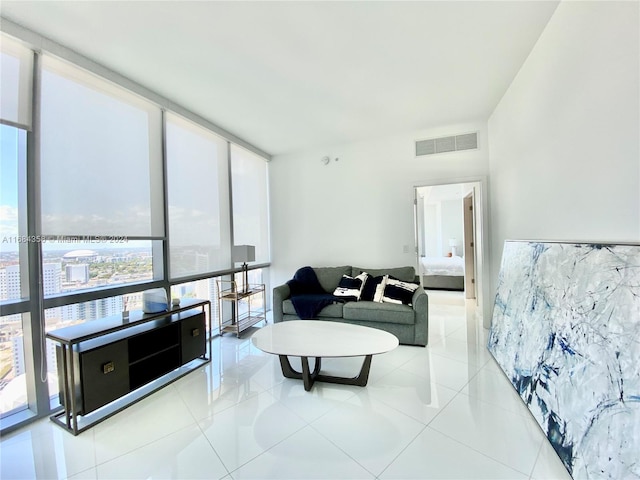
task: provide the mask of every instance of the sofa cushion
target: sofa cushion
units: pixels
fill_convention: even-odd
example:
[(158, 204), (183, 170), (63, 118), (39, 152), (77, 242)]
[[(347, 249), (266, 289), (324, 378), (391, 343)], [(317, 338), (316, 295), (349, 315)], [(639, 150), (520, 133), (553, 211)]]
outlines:
[(415, 268), (412, 266), (407, 266), (405, 267), (374, 269), (366, 269), (358, 267), (353, 267), (350, 275), (355, 277), (361, 273), (365, 272), (374, 277), (389, 275), (399, 280), (407, 282), (415, 282)]
[[(318, 317), (343, 318), (343, 303), (335, 303), (325, 307), (319, 312)], [(282, 302), (283, 309), (283, 313), (298, 316), (292, 302), (291, 299), (287, 299)]]
[(415, 324), (415, 319), (414, 310), (410, 307), (406, 305), (387, 303), (381, 303), (366, 301), (360, 301), (358, 302), (352, 302), (344, 304), (343, 309), (344, 319), (377, 322), (408, 324)]
[(343, 275), (351, 275), (351, 266), (340, 266), (338, 267), (322, 267), (314, 268), (318, 281), (326, 293), (332, 293), (338, 285)]

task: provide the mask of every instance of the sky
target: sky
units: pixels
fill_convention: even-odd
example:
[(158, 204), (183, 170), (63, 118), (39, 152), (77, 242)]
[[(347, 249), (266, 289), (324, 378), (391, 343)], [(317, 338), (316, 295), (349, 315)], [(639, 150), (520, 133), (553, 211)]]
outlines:
[(8, 244), (3, 241), (6, 237), (15, 237), (18, 233), (18, 164), (17, 160), (18, 156), (18, 143), (19, 139), (24, 142), (26, 139), (26, 134), (19, 135), (18, 129), (0, 124), (0, 243), (0, 251), (17, 251), (17, 245)]
[(0, 206), (6, 206), (17, 207), (17, 174), (18, 138), (18, 129), (0, 124)]

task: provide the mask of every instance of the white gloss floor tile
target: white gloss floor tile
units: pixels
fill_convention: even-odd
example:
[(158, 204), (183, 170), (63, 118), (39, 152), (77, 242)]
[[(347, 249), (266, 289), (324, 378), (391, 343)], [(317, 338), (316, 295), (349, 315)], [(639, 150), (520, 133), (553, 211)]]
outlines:
[(531, 480), (571, 480), (571, 477), (562, 462), (560, 458), (556, 453), (550, 443), (545, 441), (542, 445), (534, 468), (531, 476)]
[(405, 451), (378, 477), (382, 480), (393, 479), (486, 479), (494, 480), (503, 479), (511, 480), (518, 479), (527, 479), (527, 476), (510, 468), (475, 450), (466, 446), (447, 436), (427, 427)]
[(356, 394), (358, 387), (351, 387), (344, 385), (340, 385), (316, 383), (311, 391), (305, 391), (301, 381), (290, 379), (284, 379), (286, 380), (269, 391), (278, 401), (295, 413), (308, 423), (310, 423), (329, 412), (350, 397)]
[(426, 425), (454, 398), (457, 392), (434, 382), (424, 380), (414, 374), (400, 369), (398, 369), (379, 380), (370, 384), (367, 388), (357, 395), (361, 397), (370, 397), (378, 400), (394, 408)]
[(0, 478), (5, 479), (67, 478), (95, 466), (95, 449), (93, 432), (87, 431), (87, 435), (75, 436), (69, 434), (46, 418), (39, 421), (30, 428), (17, 432), (7, 439), (3, 439), (0, 448)]
[(481, 400), (496, 406), (501, 407), (508, 411), (530, 417), (531, 415), (526, 405), (520, 398), (514, 387), (504, 374), (491, 368), (485, 366), (478, 371), (477, 375), (473, 377), (461, 391), (463, 393), (472, 397), (476, 397)]
[(531, 474), (544, 436), (533, 418), (512, 413), (503, 409), (484, 402), (475, 397), (460, 394), (455, 397), (431, 423), (430, 427), (528, 476)]
[(247, 399), (219, 413), (208, 419), (200, 421), (199, 424), (214, 450), (218, 453), (223, 463), (230, 472), (272, 447), (308, 424), (268, 392), (264, 392)]
[(311, 424), (319, 432), (334, 443), (348, 455), (374, 475), (380, 474), (389, 463), (411, 443), (424, 427), (422, 423), (376, 399), (365, 395), (357, 395), (350, 398), (334, 409)]
[(220, 479), (228, 475), (227, 470), (203, 433), (197, 425), (192, 425), (164, 437), (140, 448), (129, 452), (110, 461), (97, 466), (97, 479), (135, 479), (158, 478), (199, 479)]
[(491, 355), (487, 349), (485, 344), (479, 345), (472, 342), (460, 340), (453, 338), (456, 334), (455, 333), (447, 337), (443, 338), (433, 344), (430, 352), (444, 357), (466, 363), (471, 363), (480, 366), (482, 366), (490, 360)]
[(309, 425), (302, 429), (232, 473), (233, 480), (254, 479), (258, 480), (311, 479), (374, 479), (375, 477), (333, 443), (320, 434)]
[(447, 358), (431, 352), (431, 349), (427, 348), (426, 351), (422, 352), (400, 367), (401, 370), (410, 372), (431, 382), (437, 383), (451, 389), (458, 391), (464, 387), (477, 373), (480, 368), (477, 364), (464, 362)]
[[(226, 335), (213, 339), (212, 362), (75, 437), (45, 418), (0, 439), (0, 479), (28, 479), (203, 478), (230, 480), (252, 479), (342, 479), (517, 478), (567, 480), (571, 478), (493, 358), (486, 351), (487, 331), (478, 324), (474, 307), (457, 292), (429, 292), (430, 340), (427, 348), (404, 346), (373, 358), (368, 386), (362, 387), (318, 383), (307, 393), (300, 381), (283, 378), (277, 357), (257, 350), (250, 342), (250, 331), (240, 337)], [(362, 358), (323, 360), (324, 373), (355, 376), (361, 367)]]
[(195, 420), (173, 385), (168, 386), (124, 410), (113, 417), (117, 421), (105, 421), (97, 425), (90, 430), (94, 434), (94, 438), (97, 464), (108, 461), (152, 442), (189, 425), (195, 424)]

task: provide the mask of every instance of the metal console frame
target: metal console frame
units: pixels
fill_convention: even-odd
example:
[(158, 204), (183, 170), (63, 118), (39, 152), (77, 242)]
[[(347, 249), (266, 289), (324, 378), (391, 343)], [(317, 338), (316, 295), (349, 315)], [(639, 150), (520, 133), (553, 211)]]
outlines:
[[(73, 434), (74, 436), (112, 416), (207, 363), (211, 362), (212, 354), (212, 330), (211, 301), (205, 300), (186, 299), (178, 306), (173, 306), (167, 311), (150, 314), (142, 314), (141, 318), (134, 320), (90, 334), (77, 337), (70, 340), (56, 336), (56, 330), (46, 334), (46, 338), (58, 343), (61, 348), (62, 355), (64, 392), (65, 406), (62, 412), (53, 415), (49, 418), (55, 423)], [(86, 416), (95, 417), (79, 428), (78, 423), (78, 407), (76, 403), (75, 386), (76, 376), (81, 373), (76, 371), (73, 358), (73, 347), (83, 342), (178, 313), (189, 310), (200, 307), (209, 323), (207, 331), (208, 337), (204, 345), (208, 345), (208, 356), (206, 351), (202, 357), (192, 360), (192, 362), (199, 360), (198, 364), (180, 373), (174, 374), (177, 370), (182, 369), (184, 365), (145, 385), (139, 387), (129, 393), (133, 397), (124, 401), (122, 397), (102, 407), (98, 411), (90, 413)], [(160, 382), (155, 386), (148, 387), (155, 382)], [(106, 409), (101, 413), (97, 413), (102, 409)], [(117, 407), (110, 409), (113, 404)]]

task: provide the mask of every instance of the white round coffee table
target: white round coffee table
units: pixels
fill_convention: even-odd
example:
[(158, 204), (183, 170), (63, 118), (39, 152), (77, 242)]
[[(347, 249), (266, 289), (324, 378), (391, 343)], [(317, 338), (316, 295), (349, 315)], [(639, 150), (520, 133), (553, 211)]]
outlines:
[[(305, 391), (309, 391), (315, 381), (362, 386), (367, 384), (372, 355), (388, 352), (399, 346), (398, 338), (388, 332), (373, 328), (338, 322), (311, 320), (294, 320), (267, 325), (252, 335), (252, 342), (259, 350), (279, 356), (283, 375), (288, 378), (303, 379)], [(358, 376), (351, 378), (338, 377), (320, 374), (321, 358), (340, 357), (352, 357), (364, 355), (365, 359)], [(289, 361), (288, 356), (300, 357), (303, 371), (299, 372), (293, 369)], [(308, 357), (316, 358), (313, 372), (310, 371)]]

